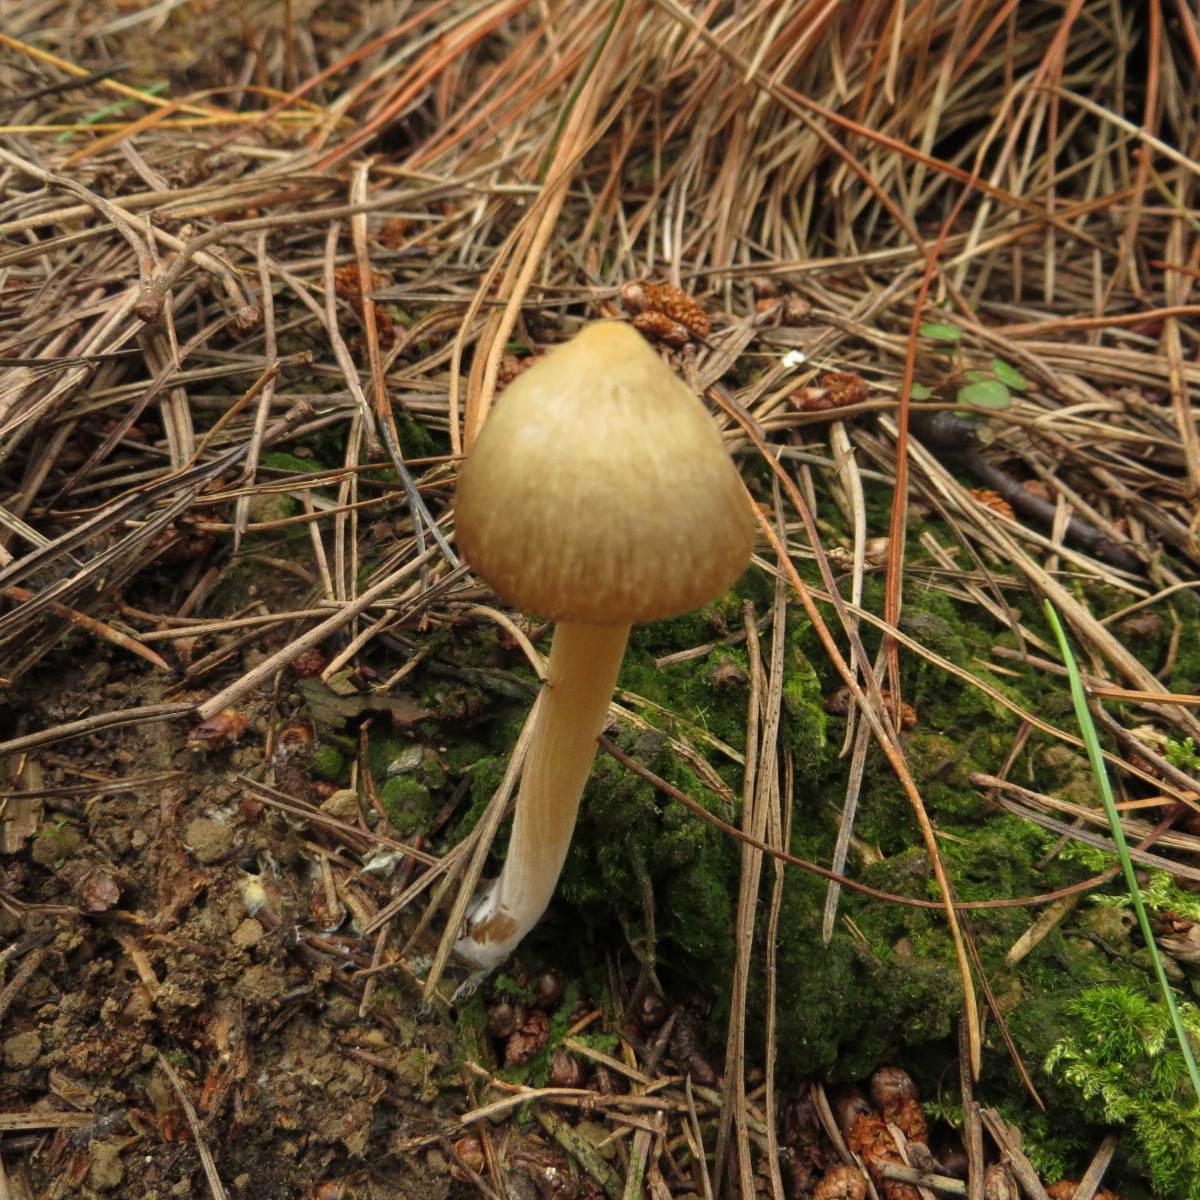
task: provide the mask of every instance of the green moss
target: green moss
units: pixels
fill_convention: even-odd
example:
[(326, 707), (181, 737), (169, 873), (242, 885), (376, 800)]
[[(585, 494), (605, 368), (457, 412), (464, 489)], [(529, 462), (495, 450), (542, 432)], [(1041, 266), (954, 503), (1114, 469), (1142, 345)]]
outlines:
[[(733, 883), (739, 862), (736, 848), (718, 830), (611, 759), (602, 758), (596, 763), (581, 812), (578, 835), (569, 854), (560, 890), (561, 900), (585, 916), (584, 929), (588, 938), (607, 939), (623, 921), (627, 931), (644, 938), (653, 919), (657, 941), (707, 964), (708, 969), (722, 973), (730, 964)], [(717, 811), (722, 803), (702, 787), (696, 777), (680, 765), (661, 736), (623, 734), (618, 741), (627, 752), (706, 806)]]
[(312, 459), (304, 458), (282, 451), (273, 451), (264, 455), (261, 460), (262, 466), (274, 469), (300, 473), (316, 472), (320, 468)]
[(468, 1063), (489, 1065), (493, 1061), (489, 1039), (486, 1032), (487, 1014), (482, 992), (478, 991), (456, 1004), (453, 1031), (453, 1054), (455, 1066), (460, 1070)]
[[(828, 949), (822, 945), (820, 932), (824, 882), (794, 872), (786, 874), (779, 928), (786, 931), (779, 944), (777, 979), (779, 989), (777, 1043), (781, 1051), (781, 1065), (802, 1076), (816, 1074), (836, 1080), (860, 1080), (898, 1040), (920, 1045), (948, 1036), (962, 1003), (953, 961), (945, 953), (921, 954), (904, 942), (906, 930), (890, 913), (863, 905), (853, 905), (854, 932), (842, 921)], [(761, 1011), (764, 980), (756, 976), (753, 1011)], [(929, 920), (919, 916), (913, 924)]]
[[(600, 755), (585, 793), (577, 832), (552, 909), (521, 950), (564, 968), (587, 967), (615, 947), (653, 963), (670, 990), (707, 993), (715, 1005), (708, 1024), (718, 1041), (729, 1009), (741, 849), (733, 840), (608, 757)], [(961, 984), (944, 914), (843, 892), (831, 945), (820, 942), (826, 882), (787, 867), (779, 926), (777, 1043), (781, 1068), (796, 1078), (862, 1079), (886, 1055), (916, 1072), (923, 1094), (953, 1107)], [(1036, 907), (975, 909), (964, 918), (1019, 1052), (1050, 1107), (1042, 1116), (1025, 1093), (994, 1020), (989, 1021), (980, 1097), (1022, 1128), (1026, 1151), (1048, 1178), (1078, 1177), (1103, 1132), (1104, 1112), (1059, 1070), (1047, 1076), (1039, 1066), (1078, 1021), (1072, 1005), (1099, 985), (1138, 986), (1146, 977), (1122, 928), (1105, 926), (1103, 908), (1083, 899), (1015, 968), (1004, 957), (1043, 909)], [(902, 695), (917, 711), (916, 725), (901, 734), (907, 762), (938, 833), (938, 845), (960, 898), (975, 901), (1049, 893), (1093, 873), (1090, 865), (1060, 854), (1043, 863), (1055, 839), (1031, 823), (995, 809), (971, 782), (973, 772), (996, 773), (1009, 754), (1020, 722), (1003, 704), (905, 649), (901, 651)], [(745, 642), (728, 641), (744, 629), (743, 601), (752, 600), (759, 620), (771, 609), (774, 579), (751, 570), (732, 592), (704, 610), (634, 631), (618, 685), (650, 702), (638, 715), (702, 755), (736, 798), (742, 794), (743, 768), (702, 733), (744, 754), (749, 664)], [(825, 699), (841, 684), (807, 616), (794, 605), (787, 613), (781, 745), (794, 766), (793, 853), (828, 864), (845, 795), (844, 721), (825, 712)], [(992, 647), (1018, 645), (1012, 630), (930, 586), (914, 571), (905, 589), (903, 632), (1020, 705), (1057, 724), (1072, 721), (1070, 701), (1060, 679), (1010, 660), (991, 671)], [(937, 887), (909, 800), (881, 752), (872, 746), (866, 758), (855, 832), (863, 853), (854, 852), (846, 873), (877, 888), (922, 900), (937, 899)], [(471, 707), (453, 736), (434, 730), (453, 774), (474, 768), (469, 804), (452, 835), (469, 832), (498, 786), (530, 701), (487, 690), (469, 691)], [(1095, 788), (1083, 758), (1034, 732), (1009, 776), (1028, 786), (1088, 803)], [(662, 735), (625, 731), (616, 738), (624, 751), (726, 821), (740, 823), (740, 804), (712, 791)], [(749, 1013), (751, 1041), (762, 1044), (764, 938), (773, 865), (767, 862), (757, 910)], [(492, 636), (472, 632), (448, 653), (456, 661), (529, 677), (518, 656)], [(470, 690), (418, 670), (412, 686), (442, 704)], [(1034, 597), (1012, 587), (1003, 594), (1031, 630), (1046, 633)], [(1115, 1184), (1128, 1200), (1138, 1194), (1136, 1179), (1117, 1162)], [(882, 608), (882, 578), (869, 576), (865, 607)], [(708, 653), (658, 667), (656, 659), (711, 644)], [(871, 498), (874, 527), (884, 520), (891, 493)], [(1099, 592), (1090, 598), (1100, 615), (1125, 601)], [(869, 657), (880, 648), (879, 633), (865, 623), (861, 631)], [(762, 655), (770, 659), (772, 631), (762, 634)], [(496, 858), (503, 857), (508, 829), (498, 836)]]
[(445, 748), (444, 755), (449, 772), (453, 775), (460, 775), (487, 757), (488, 751), (481, 742), (457, 739)]
[(312, 770), (315, 775), (330, 782), (344, 782), (347, 778), (347, 766), (345, 758), (335, 747), (323, 743), (315, 752), (311, 764)]
[(782, 693), (783, 705), (788, 717), (785, 727), (786, 743), (793, 757), (793, 768), (799, 778), (810, 779), (817, 777), (832, 765), (827, 729), (829, 719), (825, 710), (825, 698), (827, 687), (812, 664), (812, 643), (815, 639), (811, 625), (806, 619), (789, 622), (787, 656)]
[[(1172, 596), (1169, 604), (1157, 610), (1164, 616), (1163, 631), (1152, 647), (1153, 652), (1162, 654), (1163, 640), (1169, 638), (1172, 627), (1177, 623), (1179, 627), (1179, 636), (1169, 676), (1171, 690), (1186, 693), (1200, 690), (1200, 600), (1190, 592), (1181, 592)], [(1153, 660), (1151, 666), (1158, 667), (1159, 663)]]
[(398, 775), (387, 779), (378, 790), (379, 798), (393, 827), (404, 836), (427, 830), (436, 811), (437, 805), (427, 787), (411, 775)]
[[(479, 760), (474, 765), (474, 772), (469, 793), (470, 803), (468, 810), (456, 824), (454, 830), (454, 840), (458, 841), (467, 836), (477, 825), (504, 776), (508, 759), (492, 755)], [(507, 842), (507, 827), (497, 836), (492, 852), (502, 854)]]
[[(1161, 999), (1133, 986), (1107, 984), (1090, 989), (1070, 1004), (1068, 1032), (1055, 1043), (1045, 1061), (1046, 1071), (1063, 1077), (1097, 1119), (1130, 1125), (1137, 1141), (1137, 1149), (1158, 1196), (1190, 1200), (1200, 1197), (1200, 1103), (1193, 1091), (1180, 1050), (1173, 1040), (1169, 1015)], [(1180, 1004), (1180, 1014), (1194, 1044), (1200, 1040), (1200, 1014), (1193, 1005)]]

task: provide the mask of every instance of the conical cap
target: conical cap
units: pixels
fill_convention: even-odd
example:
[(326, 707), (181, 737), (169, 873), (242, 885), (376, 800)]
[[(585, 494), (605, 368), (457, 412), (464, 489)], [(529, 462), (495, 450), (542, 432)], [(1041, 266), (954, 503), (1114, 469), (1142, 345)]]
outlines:
[(461, 470), (455, 505), (458, 544), (473, 570), (513, 607), (550, 619), (598, 624), (647, 622), (688, 611), (722, 594), (749, 564), (754, 525), (737, 472), (708, 411), (635, 330), (616, 321), (591, 324), (514, 380), (500, 397)]

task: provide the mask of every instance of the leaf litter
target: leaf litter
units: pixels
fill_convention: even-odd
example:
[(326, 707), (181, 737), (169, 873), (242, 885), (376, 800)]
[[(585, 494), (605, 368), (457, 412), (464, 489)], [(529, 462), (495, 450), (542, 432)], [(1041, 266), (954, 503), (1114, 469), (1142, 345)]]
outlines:
[[(889, 5), (582, 3), (556, 13), (527, 0), (269, 8), (253, 18), (222, 0), (75, 6), (12, 3), (0, 42), (0, 667), (4, 682), (0, 1191), (13, 1195), (521, 1196), (928, 1195), (1092, 1196), (1115, 1157), (1123, 1188), (1200, 1195), (1200, 1166), (1163, 1148), (1183, 1108), (1171, 1088), (1134, 1097), (1073, 1039), (1045, 1045), (1031, 1023), (1057, 955), (1092, 1002), (1075, 1019), (1127, 1034), (1144, 998), (1089, 990), (1082, 948), (1134, 981), (1137, 953), (1115, 907), (1074, 900), (1114, 875), (1039, 601), (1051, 599), (1080, 645), (1126, 835), (1136, 841), (1179, 990), (1188, 989), (1197, 801), (1194, 762), (1170, 749), (1200, 735), (1189, 694), (1200, 682), (1195, 596), (1196, 352), (1195, 90), (1200, 29), (1186, 5)], [(540, 628), (498, 609), (457, 560), (452, 540), (454, 467), (506, 380), (589, 318), (629, 318), (709, 402), (745, 475), (763, 529), (754, 581), (713, 611), (644, 636), (653, 671), (623, 678), (607, 763), (666, 804), (672, 790), (723, 822), (727, 979), (699, 987), (688, 934), (656, 875), (584, 859), (636, 877), (605, 940), (591, 927), (561, 995), (538, 985), (546, 951), (451, 1007), (457, 976), (440, 931), (468, 904), (514, 781), (503, 769), (540, 671)], [(825, 924), (805, 953), (824, 987), (820, 953), (940, 965), (952, 1013), (923, 1036), (912, 1013), (807, 1059), (796, 1020), (794, 924)], [(1037, 850), (1027, 891), (981, 894), (972, 845), (991, 826)], [(797, 859), (899, 899), (942, 907), (943, 921), (903, 932), (830, 881), (796, 895)], [(879, 1099), (889, 1089), (934, 1118), (934, 1149)], [(1120, 1145), (1098, 1123), (1129, 1118), (1095, 1095), (1123, 1096), (1140, 1113)], [(588, 923), (569, 870), (558, 920)], [(1071, 1061), (1073, 1093), (1028, 1055)], [(1056, 1142), (1055, 1108), (1095, 1136)]]

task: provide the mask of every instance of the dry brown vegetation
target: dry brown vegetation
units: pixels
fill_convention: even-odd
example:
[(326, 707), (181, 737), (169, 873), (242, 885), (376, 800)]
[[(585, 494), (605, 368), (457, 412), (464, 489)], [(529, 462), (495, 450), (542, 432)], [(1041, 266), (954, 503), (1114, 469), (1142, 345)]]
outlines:
[[(5, 696), (0, 1019), (13, 1045), (0, 1084), (0, 1195), (519, 1196), (519, 1172), (546, 1195), (808, 1195), (845, 1142), (857, 1111), (776, 1090), (775, 992), (747, 1016), (753, 960), (774, 954), (795, 781), (781, 736), (785, 642), (748, 620), (741, 876), (726, 1061), (715, 1072), (679, 1033), (690, 1017), (614, 1024), (621, 1051), (566, 1044), (621, 1088), (529, 1090), (474, 1062), (451, 1095), (440, 1074), (458, 1071), (444, 1007), (450, 942), (427, 931), (461, 921), (513, 785), (506, 779), (475, 829), (445, 853), (422, 850), (449, 814), (404, 838), (384, 838), (364, 739), (355, 779), (370, 814), (337, 807), (307, 769), (313, 704), (337, 704), (321, 683), (344, 681), (341, 715), (400, 730), (461, 717), (470, 695), (405, 696), (432, 633), (487, 628), (538, 664), (529, 630), (474, 582), (453, 548), (454, 465), (523, 361), (596, 316), (632, 318), (712, 407), (753, 488), (776, 631), (802, 606), (846, 692), (842, 835), (826, 872), (846, 874), (864, 758), (877, 744), (909, 801), (932, 866), (961, 978), (965, 1183), (942, 1182), (950, 1195), (1044, 1194), (1011, 1129), (972, 1100), (993, 1002), (907, 757), (900, 662), (920, 658), (1020, 718), (1011, 754), (974, 782), (1007, 810), (1107, 845), (1095, 809), (1005, 781), (1032, 733), (1078, 747), (1074, 726), (1030, 710), (904, 625), (907, 576), (1016, 633), (986, 668), (1063, 671), (1042, 626), (1021, 617), (1015, 594), (1051, 599), (1081, 647), (1094, 697), (1123, 702), (1108, 731), (1112, 763), (1158, 798), (1152, 820), (1126, 822), (1147, 863), (1194, 879), (1196, 783), (1162, 756), (1163, 736), (1200, 738), (1195, 711), (1169, 696), (1196, 565), (1200, 443), (1196, 425), (1200, 22), (1186, 0), (782, 2), (380, 0), (371, 4), (7, 0), (0, 23), (0, 664)], [(269, 1070), (324, 1078), (322, 1103), (281, 1091), (254, 1124), (254, 1080)], [(963, 433), (959, 389), (1009, 381), (980, 442)], [(715, 791), (726, 788), (691, 725), (671, 743)], [(1153, 613), (1166, 623), (1161, 660), (1148, 666), (1127, 623)], [(247, 900), (245, 881), (277, 858), (284, 871), (265, 902)], [(746, 1063), (746, 1020), (766, 1020), (766, 1058)], [(1076, 1200), (1090, 1197), (1116, 1144), (1106, 1140)], [(581, 1000), (571, 1036), (613, 1016)], [(532, 1132), (500, 1123), (536, 1094)], [(637, 704), (621, 696), (617, 724), (646, 729)], [(888, 518), (863, 497), (882, 483), (894, 496)], [(383, 849), (398, 855), (388, 875), (359, 870)], [(649, 984), (615, 979), (632, 1013)], [(862, 605), (867, 577), (886, 580), (877, 609)], [(765, 946), (753, 939), (757, 906), (767, 908)], [(827, 895), (827, 933), (838, 915), (837, 878)], [(877, 1173), (880, 1195), (913, 1193)]]

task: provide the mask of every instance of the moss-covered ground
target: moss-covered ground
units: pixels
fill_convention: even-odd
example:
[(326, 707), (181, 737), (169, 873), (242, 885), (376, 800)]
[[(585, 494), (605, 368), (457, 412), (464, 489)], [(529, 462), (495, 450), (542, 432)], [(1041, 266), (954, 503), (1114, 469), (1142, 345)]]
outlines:
[[(524, 956), (587, 976), (611, 953), (651, 964), (666, 987), (705, 998), (717, 1043), (729, 1003), (740, 851), (732, 839), (603, 753), (596, 762), (556, 902), (524, 948)], [(943, 914), (843, 891), (831, 943), (822, 945), (821, 914), (828, 884), (817, 876), (786, 868), (778, 928), (776, 1045), (781, 1069), (791, 1078), (860, 1079), (883, 1060), (902, 1062), (918, 1079), (931, 1111), (952, 1122), (956, 1111), (956, 1023), (962, 1008), (960, 980)], [(1087, 1085), (1081, 1028), (1102, 1029), (1106, 1007), (1087, 1003), (1113, 986), (1153, 1007), (1152, 975), (1120, 909), (1085, 896), (1013, 967), (1005, 959), (1042, 907), (978, 908), (963, 917), (1002, 1018), (1047, 1110), (1042, 1113), (1022, 1084), (993, 1013), (988, 1018), (980, 1098), (1004, 1110), (1025, 1131), (1027, 1152), (1049, 1179), (1078, 1173), (1117, 1107)], [(917, 720), (902, 736), (907, 760), (937, 831), (939, 849), (961, 901), (983, 901), (1044, 894), (1077, 882), (1107, 863), (1081, 862), (1039, 826), (1001, 810), (970, 782), (972, 772), (997, 773), (1018, 737), (1019, 717), (995, 699), (907, 649), (902, 655), (904, 696)], [(750, 667), (743, 632), (746, 601), (760, 618), (771, 609), (774, 581), (753, 568), (732, 592), (704, 610), (634, 631), (618, 684), (644, 725), (612, 732), (618, 747), (728, 823), (739, 823)], [(469, 797), (434, 842), (447, 847), (472, 828), (498, 784), (535, 685), (524, 657), (489, 624), (466, 624), (429, 632), (427, 656), (404, 684), (437, 719), (404, 735), (371, 734), (368, 762), (379, 798), (398, 835), (421, 834), (465, 778)], [(826, 865), (832, 856), (846, 784), (845, 719), (828, 713), (826, 699), (842, 684), (802, 608), (791, 604), (783, 631), (764, 630), (763, 646), (785, 639), (781, 745), (795, 772), (791, 853)], [(1060, 678), (990, 654), (995, 646), (1017, 647), (1013, 631), (943, 588), (919, 551), (910, 552), (902, 627), (907, 635), (1053, 725), (1072, 728), (1070, 697)], [(881, 751), (867, 752), (848, 873), (874, 888), (918, 899), (938, 899), (930, 863), (910, 805)], [(1108, 1090), (1141, 1097), (1152, 1112), (1126, 1140), (1116, 1178), (1125, 1195), (1136, 1196), (1147, 1161), (1183, 1195), (1200, 1183), (1162, 1147), (1188, 1110), (1177, 1079), (1164, 1091), (1131, 1060), (1127, 1073)], [(1086, 805), (1097, 803), (1097, 789), (1082, 754), (1034, 731), (1010, 767), (1010, 779)], [(1173, 605), (1180, 624), (1172, 686), (1185, 689), (1200, 679), (1200, 622), (1189, 598)], [(323, 728), (316, 766), (326, 778), (343, 781), (357, 746), (354, 730)], [(760, 903), (749, 1014), (752, 1055), (763, 1048), (765, 899)], [(1028, 629), (1049, 635), (1033, 597), (1014, 579), (1003, 598)], [(703, 757), (726, 787), (716, 791), (673, 746), (675, 738)], [(1124, 596), (1092, 586), (1079, 592), (1101, 616), (1125, 603)], [(1150, 667), (1161, 667), (1165, 633), (1129, 642)], [(863, 605), (873, 612), (882, 608), (882, 571), (867, 576)], [(707, 644), (706, 654), (660, 668), (656, 659)], [(1183, 995), (1191, 994), (1194, 967), (1174, 972)], [(879, 633), (863, 625), (868, 655), (879, 649)]]

